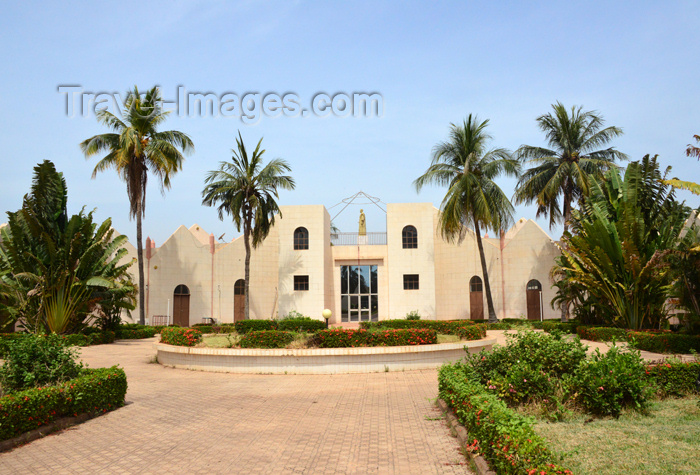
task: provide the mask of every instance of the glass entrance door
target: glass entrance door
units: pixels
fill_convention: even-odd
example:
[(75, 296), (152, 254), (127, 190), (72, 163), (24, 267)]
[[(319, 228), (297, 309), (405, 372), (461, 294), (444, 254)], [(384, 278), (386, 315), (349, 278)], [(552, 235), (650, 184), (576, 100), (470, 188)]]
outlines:
[(356, 266), (341, 266), (341, 322), (378, 321), (378, 298), (377, 265), (358, 265)]

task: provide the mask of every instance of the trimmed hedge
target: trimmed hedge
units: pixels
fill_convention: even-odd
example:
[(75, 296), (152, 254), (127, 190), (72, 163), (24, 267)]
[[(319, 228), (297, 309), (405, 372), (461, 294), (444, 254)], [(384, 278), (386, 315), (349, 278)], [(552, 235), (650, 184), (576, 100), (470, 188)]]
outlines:
[(557, 330), (567, 334), (577, 334), (577, 327), (580, 325), (576, 322), (569, 322), (563, 323), (560, 321), (543, 321), (541, 327), (544, 331), (548, 333), (554, 330)]
[(164, 328), (161, 332), (161, 343), (163, 343), (178, 346), (186, 346), (190, 347), (194, 346), (202, 340), (202, 332), (197, 329), (189, 328), (173, 328)]
[(685, 363), (677, 359), (670, 359), (663, 363), (655, 365), (648, 365), (646, 368), (646, 374), (656, 387), (657, 393), (664, 397), (673, 396), (681, 397), (698, 392), (697, 382), (700, 375), (700, 363), (694, 362)]
[(666, 353), (689, 354), (692, 350), (700, 352), (700, 336), (696, 335), (679, 334), (667, 332), (651, 332), (645, 331), (643, 332), (628, 332), (627, 337), (633, 347), (641, 350), (659, 353)]
[(544, 439), (537, 434), (533, 427), (534, 419), (516, 413), (494, 395), (487, 393), (486, 389), (478, 382), (478, 376), (469, 368), (460, 363), (442, 365), (438, 373), (439, 389), (439, 397), (452, 407), (461, 424), (465, 426), (473, 440), (472, 446), (488, 460), (491, 469), (500, 474), (571, 474), (572, 472), (556, 465), (557, 457), (548, 448)]
[(309, 317), (301, 317), (299, 318), (287, 318), (279, 321), (277, 327), (280, 331), (285, 331), (314, 333), (320, 330), (326, 329), (326, 322), (318, 320), (312, 319)]
[(241, 339), (239, 343), (242, 348), (283, 348), (294, 340), (294, 336), (291, 332), (272, 330), (264, 330), (262, 331), (251, 331), (245, 334)]
[(212, 325), (200, 324), (196, 324), (191, 326), (200, 331), (204, 334), (212, 333), (216, 334), (227, 333), (232, 333), (236, 331), (233, 324), (225, 325)]
[(246, 320), (239, 321), (234, 324), (236, 332), (240, 334), (245, 334), (251, 331), (277, 330), (277, 321), (271, 320), (262, 320), (250, 319)]
[(150, 338), (154, 336), (158, 332), (156, 328), (152, 327), (145, 326), (137, 329), (118, 329), (116, 333), (116, 339), (139, 339)]
[(433, 344), (437, 344), (437, 333), (430, 329), (419, 328), (417, 329), (386, 329), (373, 331), (369, 331), (364, 329), (353, 330), (349, 329), (336, 329), (322, 330), (316, 333), (316, 340), (319, 347), (328, 348), (361, 347), (390, 346), (420, 345)]
[(474, 324), (474, 322), (467, 320), (448, 320), (444, 321), (436, 320), (417, 320), (394, 319), (390, 320), (384, 320), (377, 322), (361, 322), (360, 327), (367, 330), (390, 329), (417, 329), (421, 328), (434, 330), (439, 334), (457, 335), (460, 328)]
[(576, 329), (576, 333), (583, 339), (594, 341), (626, 341), (627, 330), (619, 328), (609, 327), (596, 327), (579, 325)]
[(456, 334), (460, 336), (461, 339), (470, 340), (476, 340), (481, 339), (486, 337), (486, 324), (473, 324), (475, 325), (463, 326), (458, 329)]
[(58, 418), (86, 413), (94, 414), (114, 409), (123, 405), (127, 387), (126, 375), (123, 370), (115, 366), (111, 368), (84, 369), (79, 377), (58, 385), (31, 389), (10, 394), (0, 398), (0, 414), (2, 418), (0, 425), (0, 440), (10, 439), (23, 433), (54, 421)]

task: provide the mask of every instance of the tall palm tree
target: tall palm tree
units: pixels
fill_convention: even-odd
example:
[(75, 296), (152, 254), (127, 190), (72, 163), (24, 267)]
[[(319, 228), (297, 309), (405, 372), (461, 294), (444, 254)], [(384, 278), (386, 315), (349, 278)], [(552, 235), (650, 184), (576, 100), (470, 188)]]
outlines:
[(104, 109), (97, 113), (98, 122), (108, 127), (112, 132), (91, 137), (80, 144), (81, 149), (87, 158), (104, 152), (108, 152), (95, 166), (92, 178), (98, 173), (111, 168), (115, 169), (119, 177), (126, 182), (128, 196), (130, 203), (130, 217), (136, 219), (136, 228), (137, 252), (139, 271), (139, 309), (140, 323), (145, 325), (145, 293), (142, 236), (142, 219), (145, 215), (147, 181), (149, 172), (156, 176), (162, 193), (171, 186), (171, 177), (182, 168), (183, 154), (191, 153), (194, 149), (193, 143), (188, 135), (179, 131), (159, 131), (158, 127), (165, 121), (171, 111), (163, 111), (160, 92), (156, 86), (141, 95), (135, 86), (133, 91), (129, 91), (123, 105), (122, 119)]
[(480, 228), (501, 231), (512, 223), (513, 207), (509, 200), (494, 180), (502, 174), (517, 176), (519, 172), (519, 162), (513, 159), (509, 151), (503, 148), (487, 149), (487, 144), (492, 138), (485, 130), (489, 121), (479, 122), (476, 116), (470, 114), (461, 127), (451, 123), (450, 140), (438, 144), (433, 148), (432, 162), (427, 171), (413, 182), (418, 192), (428, 183), (448, 186), (448, 191), (442, 202), (439, 223), (442, 235), (448, 241), (461, 241), (464, 237), (467, 227), (473, 228), (478, 246), (487, 299), (489, 322), (497, 322), (492, 297)]
[[(664, 180), (663, 183), (673, 186), (675, 188), (689, 191), (696, 195), (700, 195), (700, 184), (694, 182), (681, 180), (674, 178), (669, 180)], [(700, 160), (700, 147), (693, 146), (692, 144), (688, 144), (686, 151), (686, 155), (689, 157), (694, 157)], [(700, 142), (700, 135), (694, 135), (695, 142)]]
[[(573, 202), (580, 201), (589, 194), (592, 179), (602, 179), (604, 173), (615, 166), (615, 161), (628, 159), (626, 155), (611, 147), (604, 149), (598, 148), (606, 145), (614, 138), (622, 135), (622, 130), (614, 126), (603, 128), (604, 120), (596, 111), (583, 111), (581, 106), (574, 106), (569, 110), (559, 102), (552, 105), (553, 113), (544, 114), (537, 118), (538, 126), (544, 133), (551, 148), (523, 145), (515, 152), (518, 160), (530, 162), (533, 166), (522, 174), (516, 186), (514, 199), (516, 203), (537, 203), (537, 216), (545, 215), (549, 216), (550, 228), (559, 223), (564, 222), (564, 235), (568, 231)], [(561, 320), (565, 322), (569, 304), (561, 303)]]
[(614, 138), (622, 135), (622, 129), (612, 126), (603, 128), (604, 120), (596, 111), (583, 111), (581, 106), (574, 106), (569, 110), (559, 102), (552, 105), (553, 111), (537, 118), (538, 126), (545, 134), (550, 148), (523, 145), (515, 152), (518, 160), (530, 162), (533, 166), (522, 174), (515, 189), (515, 203), (537, 204), (537, 216), (546, 215), (550, 218), (550, 228), (563, 221), (565, 233), (568, 229), (573, 204), (589, 194), (591, 178), (601, 178), (606, 171), (615, 165), (615, 161), (628, 159), (626, 155), (613, 148), (598, 149), (607, 144)]
[(261, 158), (266, 150), (261, 150), (262, 137), (250, 157), (239, 132), (231, 162), (220, 162), (219, 169), (208, 172), (202, 193), (204, 206), (217, 206), (219, 219), (223, 220), (224, 214), (231, 216), (238, 232), (243, 231), (245, 251), (245, 319), (249, 319), (249, 296), (251, 245), (251, 237), (253, 249), (258, 247), (268, 235), (275, 221), (275, 214), (280, 212), (276, 199), (279, 199), (278, 189), (292, 190), (296, 186), (293, 177), (283, 174), (292, 170), (285, 160), (274, 159), (264, 166)]

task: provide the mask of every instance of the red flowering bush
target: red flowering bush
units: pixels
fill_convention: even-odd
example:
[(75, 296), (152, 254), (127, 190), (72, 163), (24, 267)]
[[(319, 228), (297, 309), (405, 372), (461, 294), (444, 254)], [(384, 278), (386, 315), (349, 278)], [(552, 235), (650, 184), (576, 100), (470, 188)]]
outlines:
[(5, 440), (54, 421), (59, 418), (87, 413), (94, 414), (114, 409), (123, 405), (127, 387), (126, 375), (123, 370), (115, 366), (111, 368), (83, 369), (78, 377), (57, 385), (36, 388), (12, 393), (0, 398), (0, 440)]
[(459, 334), (460, 329), (474, 324), (474, 322), (467, 320), (449, 320), (445, 321), (435, 320), (417, 320), (396, 319), (384, 320), (376, 322), (360, 322), (361, 328), (368, 330), (391, 329), (431, 329), (437, 332), (438, 334), (453, 335)]
[(683, 363), (679, 358), (671, 358), (662, 363), (653, 365), (648, 365), (645, 370), (645, 374), (655, 386), (657, 393), (663, 397), (674, 396), (680, 397), (697, 392), (696, 382), (700, 376), (700, 363), (694, 362)]
[(190, 347), (194, 346), (202, 340), (202, 332), (196, 329), (190, 328), (169, 327), (161, 329), (161, 343), (171, 344), (177, 346), (186, 346)]
[(349, 329), (331, 329), (329, 330), (323, 330), (316, 333), (316, 341), (319, 347), (328, 348), (358, 347), (389, 346), (421, 345), (437, 343), (437, 334), (434, 330), (426, 329), (381, 329), (373, 331), (369, 331), (364, 329), (353, 330)]
[(486, 337), (486, 324), (474, 324), (474, 325), (459, 327), (455, 333), (460, 336), (461, 339), (470, 340), (476, 340), (481, 339)]
[(662, 353), (669, 353), (684, 354), (691, 353), (691, 350), (700, 352), (700, 335), (675, 334), (668, 332), (661, 332), (643, 331), (641, 332), (629, 332), (627, 336), (632, 346), (640, 350)]
[(557, 457), (548, 449), (544, 440), (534, 431), (532, 419), (519, 414), (506, 406), (506, 404), (494, 395), (487, 392), (483, 385), (478, 382), (479, 376), (470, 366), (459, 363), (443, 365), (439, 371), (439, 397), (452, 407), (460, 422), (474, 439), (471, 450), (477, 450), (488, 460), (490, 468), (500, 474), (571, 474), (572, 472), (556, 465), (555, 461)]
[(627, 330), (619, 328), (607, 327), (596, 327), (580, 325), (576, 327), (576, 332), (582, 339), (586, 339), (592, 341), (627, 341)]

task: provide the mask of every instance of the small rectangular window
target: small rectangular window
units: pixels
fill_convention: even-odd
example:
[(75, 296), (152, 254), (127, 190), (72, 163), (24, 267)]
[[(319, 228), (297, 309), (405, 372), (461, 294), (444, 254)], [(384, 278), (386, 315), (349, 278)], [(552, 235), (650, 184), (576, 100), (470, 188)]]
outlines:
[(407, 274), (403, 276), (403, 284), (404, 290), (419, 290), (419, 274)]
[(308, 291), (309, 289), (309, 276), (307, 275), (297, 275), (299, 276), (294, 276), (294, 290), (297, 291)]

